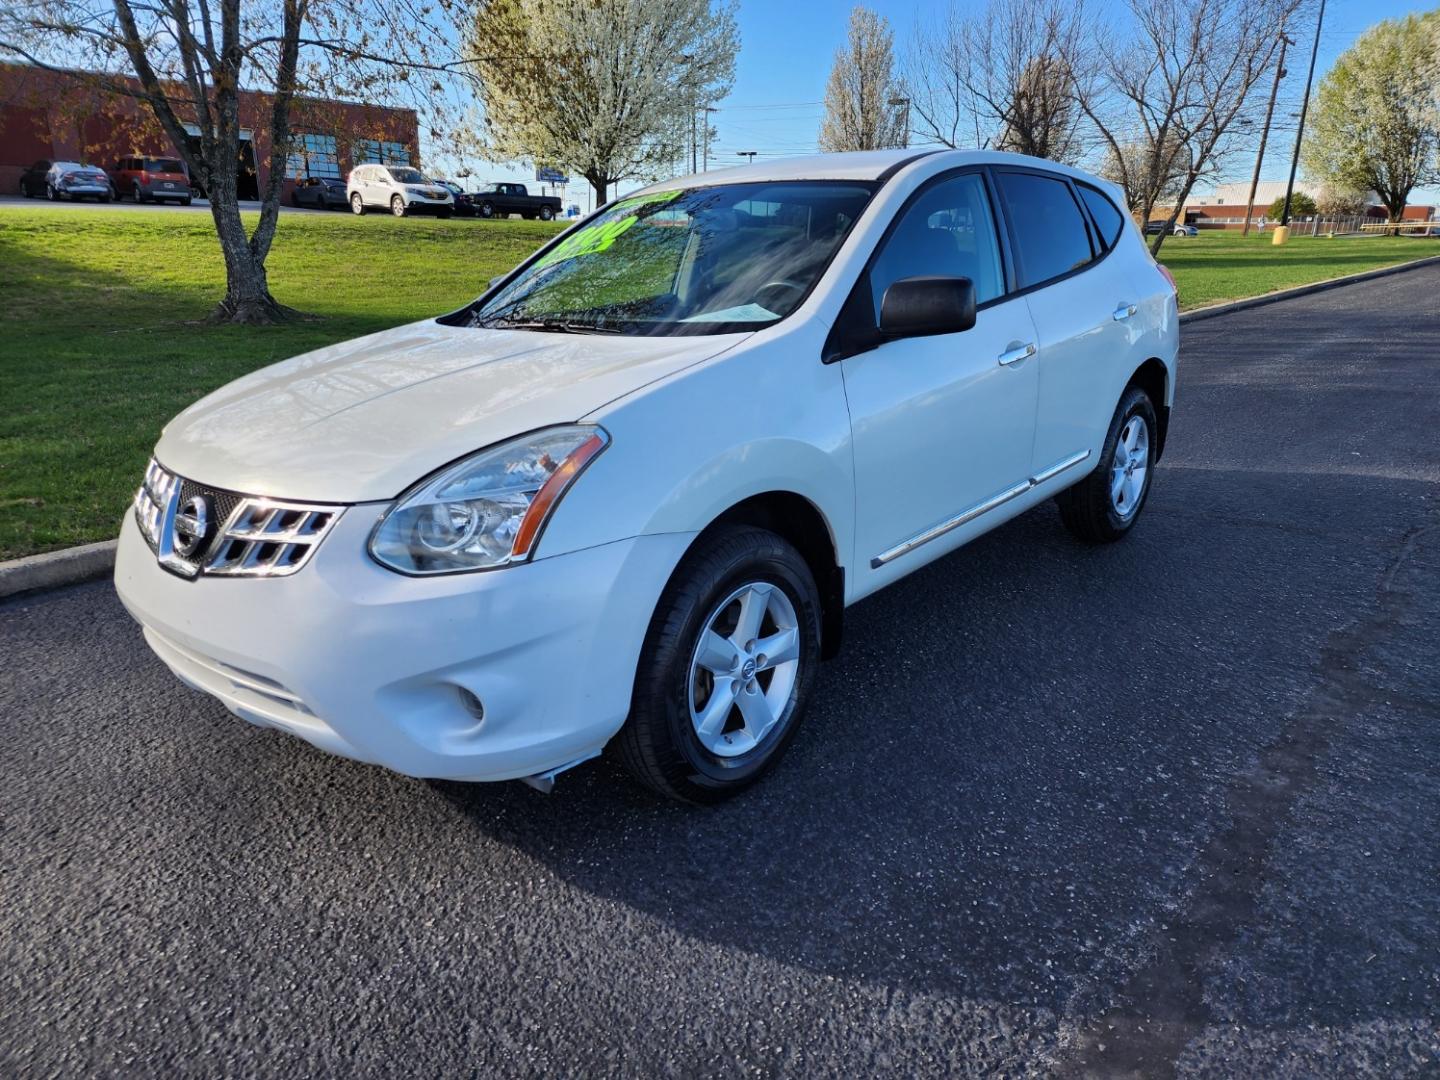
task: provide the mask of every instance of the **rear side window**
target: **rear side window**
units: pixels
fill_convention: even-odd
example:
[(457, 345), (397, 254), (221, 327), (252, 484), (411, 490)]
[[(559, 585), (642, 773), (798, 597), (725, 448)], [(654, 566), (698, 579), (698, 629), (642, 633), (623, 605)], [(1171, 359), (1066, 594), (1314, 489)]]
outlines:
[(1078, 189), (1107, 249), (1111, 247), (1117, 242), (1124, 224), (1124, 217), (1109, 198), (1099, 191), (1087, 185), (1079, 184)]
[(1058, 178), (1032, 173), (997, 172), (996, 179), (1003, 195), (1016, 250), (1020, 288), (1027, 288), (1061, 276), (1087, 264), (1093, 257), (1087, 225), (1067, 183)]

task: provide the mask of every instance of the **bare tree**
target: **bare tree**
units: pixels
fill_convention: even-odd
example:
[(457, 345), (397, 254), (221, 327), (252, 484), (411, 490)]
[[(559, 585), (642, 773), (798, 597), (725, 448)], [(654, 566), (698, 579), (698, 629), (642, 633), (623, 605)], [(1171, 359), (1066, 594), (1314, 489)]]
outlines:
[(827, 84), (824, 115), (819, 132), (819, 149), (828, 152), (882, 149), (906, 145), (903, 115), (895, 103), (901, 95), (901, 88), (894, 75), (893, 35), (887, 20), (867, 8), (858, 5), (851, 11), (847, 44), (837, 51)]
[(912, 103), (915, 130), (923, 140), (949, 146), (973, 145), (1006, 150), (1062, 161), (1074, 161), (1082, 150), (1077, 130), (1081, 119), (1073, 87), (1072, 42), (1081, 35), (1084, 22), (1081, 5), (1060, 0), (992, 0), (980, 17), (951, 5), (937, 24), (918, 27), (907, 51), (904, 82)]
[(1235, 145), (1231, 130), (1252, 103), (1251, 93), (1276, 57), (1280, 36), (1301, 0), (1127, 0), (1134, 24), (1134, 32), (1116, 36), (1107, 29), (1078, 42), (1070, 56), (1092, 55), (1096, 63), (1076, 83), (1078, 104), (1099, 137), (1112, 178), (1123, 187), (1131, 209), (1141, 220), (1149, 220), (1157, 205), (1173, 196), (1166, 228), (1155, 235), (1151, 250), (1158, 253), (1198, 179), (1217, 169)]
[(476, 132), (479, 144), (501, 158), (520, 158), (576, 169), (595, 189), (597, 205), (604, 202), (611, 185), (623, 179), (652, 177), (668, 169), (701, 123), (708, 129), (706, 107), (722, 99), (732, 87), (739, 40), (733, 3), (712, 4), (711, 0), (485, 0), (474, 9), (468, 35), (485, 114)]
[[(0, 7), (0, 54), (64, 76), (94, 92), (133, 99), (147, 109), (206, 191), (226, 268), (226, 294), (212, 316), (219, 321), (270, 323), (291, 315), (270, 294), (265, 264), (276, 232), (280, 193), (290, 144), (290, 111), (295, 95), (310, 93), (333, 98), (403, 97), (409, 89), (430, 108), (441, 93), (435, 81), (450, 70), (434, 57), (447, 51), (445, 30), (436, 16), (450, 0), (218, 0), (89, 0), (32, 0)], [(246, 229), (237, 200), (242, 135), (241, 90), (248, 84), (268, 93), (269, 175), (255, 228)], [(187, 137), (187, 124), (199, 130), (198, 142)]]

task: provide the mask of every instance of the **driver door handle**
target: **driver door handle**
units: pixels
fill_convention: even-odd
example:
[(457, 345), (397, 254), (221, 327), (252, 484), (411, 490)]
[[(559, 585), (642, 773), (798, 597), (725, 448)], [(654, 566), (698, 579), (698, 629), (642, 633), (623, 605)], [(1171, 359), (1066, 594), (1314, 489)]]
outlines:
[(1012, 366), (1033, 356), (1037, 350), (1034, 343), (1029, 343), (1022, 346), (1009, 349), (998, 357), (999, 366)]

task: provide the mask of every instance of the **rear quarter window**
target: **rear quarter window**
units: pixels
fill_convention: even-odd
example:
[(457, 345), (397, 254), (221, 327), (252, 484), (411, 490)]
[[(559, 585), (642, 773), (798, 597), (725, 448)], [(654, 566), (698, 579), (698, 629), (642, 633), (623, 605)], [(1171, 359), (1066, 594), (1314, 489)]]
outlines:
[(1111, 248), (1118, 240), (1124, 225), (1124, 216), (1107, 195), (1085, 184), (1079, 184), (1078, 190), (1099, 232), (1102, 242), (1107, 249)]

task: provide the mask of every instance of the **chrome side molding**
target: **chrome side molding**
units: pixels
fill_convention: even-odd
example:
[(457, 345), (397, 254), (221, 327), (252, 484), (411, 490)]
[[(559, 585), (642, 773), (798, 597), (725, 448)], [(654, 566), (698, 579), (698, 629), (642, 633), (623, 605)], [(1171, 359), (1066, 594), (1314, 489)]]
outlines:
[(894, 560), (972, 521), (1043, 484), (1088, 459), (1091, 452), (1087, 449), (1060, 460), (1031, 477), (968, 508), (953, 517), (929, 528), (872, 558), (870, 564), (872, 569), (879, 569)]

